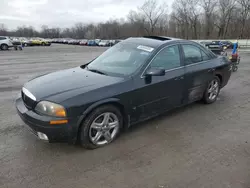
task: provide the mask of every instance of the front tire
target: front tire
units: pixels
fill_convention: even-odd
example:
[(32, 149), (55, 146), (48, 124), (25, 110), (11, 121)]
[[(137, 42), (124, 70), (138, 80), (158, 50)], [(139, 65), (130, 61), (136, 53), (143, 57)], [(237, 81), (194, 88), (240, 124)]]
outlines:
[(236, 65), (234, 65), (233, 68), (233, 72), (236, 72), (238, 70), (238, 66)]
[(217, 100), (220, 90), (220, 80), (216, 75), (209, 83), (204, 93), (203, 100), (206, 103), (204, 104), (209, 104), (213, 103)]
[(1, 50), (8, 50), (8, 48), (9, 48), (7, 44), (3, 44), (0, 46)]
[(121, 131), (123, 124), (123, 118), (121, 113), (119, 109), (112, 105), (106, 105), (97, 108), (87, 116), (87, 118), (83, 121), (80, 132), (80, 142), (83, 147), (87, 149), (94, 149), (105, 146), (105, 145), (109, 144), (115, 140)]

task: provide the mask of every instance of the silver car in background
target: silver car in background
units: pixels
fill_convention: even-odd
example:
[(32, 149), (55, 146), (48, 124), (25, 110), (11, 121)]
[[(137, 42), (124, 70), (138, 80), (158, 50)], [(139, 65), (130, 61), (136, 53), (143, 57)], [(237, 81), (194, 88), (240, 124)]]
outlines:
[(0, 36), (0, 49), (3, 50), (7, 50), (11, 47), (13, 47), (13, 44), (10, 38), (6, 36)]

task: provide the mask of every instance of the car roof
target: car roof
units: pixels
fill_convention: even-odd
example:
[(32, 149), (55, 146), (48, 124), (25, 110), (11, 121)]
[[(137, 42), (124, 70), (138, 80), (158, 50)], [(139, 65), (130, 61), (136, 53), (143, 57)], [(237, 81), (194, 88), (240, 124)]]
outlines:
[(131, 37), (125, 40), (127, 42), (135, 43), (138, 44), (148, 46), (155, 48), (156, 48), (162, 45), (173, 41), (182, 40), (182, 39), (175, 38), (163, 36), (144, 36), (142, 37)]

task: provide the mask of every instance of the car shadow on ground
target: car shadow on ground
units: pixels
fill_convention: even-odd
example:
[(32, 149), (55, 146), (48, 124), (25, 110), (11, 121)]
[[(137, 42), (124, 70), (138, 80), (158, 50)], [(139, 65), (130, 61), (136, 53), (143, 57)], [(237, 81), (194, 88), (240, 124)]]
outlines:
[[(141, 131), (139, 130), (145, 128), (149, 128), (153, 125), (158, 125), (164, 122), (165, 124), (168, 117), (169, 118), (173, 116), (180, 116), (181, 119), (182, 112), (183, 113), (193, 108), (199, 107), (205, 105), (201, 102), (196, 102), (182, 107), (176, 108), (172, 110), (165, 112), (162, 114), (157, 115), (159, 116), (153, 117), (153, 118), (139, 123), (131, 126), (126, 132), (128, 133), (126, 134), (132, 133), (130, 132)], [(124, 135), (126, 135), (125, 133)]]

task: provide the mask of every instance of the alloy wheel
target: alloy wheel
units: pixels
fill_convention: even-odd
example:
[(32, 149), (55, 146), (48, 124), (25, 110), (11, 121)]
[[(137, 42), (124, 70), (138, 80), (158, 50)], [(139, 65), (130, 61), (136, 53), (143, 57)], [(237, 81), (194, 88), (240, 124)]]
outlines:
[(89, 137), (92, 143), (99, 146), (102, 145), (112, 142), (116, 136), (119, 130), (119, 121), (118, 117), (114, 113), (108, 112), (104, 113), (103, 113), (96, 118), (95, 119), (92, 123), (89, 130)]
[(1, 46), (2, 50), (8, 50), (8, 46), (5, 44), (4, 44)]
[(214, 79), (214, 80), (210, 82), (208, 90), (208, 96), (209, 100), (213, 101), (214, 100), (215, 100), (219, 92), (219, 84), (217, 79)]

